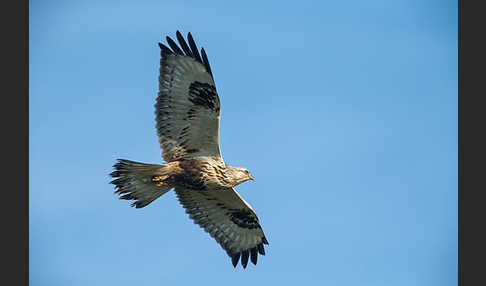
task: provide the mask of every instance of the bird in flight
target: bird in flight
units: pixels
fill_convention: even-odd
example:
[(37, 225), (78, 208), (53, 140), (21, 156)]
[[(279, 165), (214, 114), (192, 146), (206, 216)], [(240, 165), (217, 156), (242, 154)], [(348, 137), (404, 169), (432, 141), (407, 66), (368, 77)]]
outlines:
[(264, 245), (268, 244), (256, 213), (233, 187), (254, 178), (247, 168), (227, 165), (222, 159), (219, 142), (220, 102), (207, 56), (203, 47), (200, 53), (190, 32), (187, 36), (187, 41), (178, 30), (176, 34), (179, 45), (169, 37), (165, 37), (169, 46), (159, 43), (161, 53), (158, 95), (155, 106), (156, 127), (163, 158), (166, 164), (147, 164), (118, 158), (111, 176), (115, 178), (111, 183), (115, 185), (115, 192), (121, 199), (134, 201), (131, 205), (137, 208), (143, 208), (173, 188), (179, 201), (194, 222), (211, 235), (230, 257), (234, 268), (241, 259), (241, 265), (246, 268), (249, 258), (253, 264), (257, 264), (258, 254), (265, 255)]

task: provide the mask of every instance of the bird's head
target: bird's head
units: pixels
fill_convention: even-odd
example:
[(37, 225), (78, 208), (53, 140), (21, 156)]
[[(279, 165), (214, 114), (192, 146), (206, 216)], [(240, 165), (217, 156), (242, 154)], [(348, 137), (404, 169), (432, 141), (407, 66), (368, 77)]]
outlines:
[(253, 176), (247, 168), (241, 167), (233, 167), (233, 177), (235, 181), (235, 186), (244, 182), (248, 180), (254, 180), (254, 178)]

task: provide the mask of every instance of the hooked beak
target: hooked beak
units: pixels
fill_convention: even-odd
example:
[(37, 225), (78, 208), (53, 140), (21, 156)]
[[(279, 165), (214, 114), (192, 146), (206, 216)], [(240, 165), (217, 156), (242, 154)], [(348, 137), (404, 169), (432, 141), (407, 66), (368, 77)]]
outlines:
[(256, 178), (252, 177), (254, 176), (250, 174), (250, 178), (249, 176), (250, 180), (254, 180)]

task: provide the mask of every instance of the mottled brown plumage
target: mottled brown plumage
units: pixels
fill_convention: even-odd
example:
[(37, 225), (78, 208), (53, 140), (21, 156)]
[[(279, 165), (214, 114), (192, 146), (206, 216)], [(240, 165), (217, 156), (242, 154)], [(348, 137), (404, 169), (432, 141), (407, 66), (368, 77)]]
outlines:
[(167, 192), (174, 189), (179, 200), (192, 220), (213, 237), (229, 255), (235, 268), (241, 257), (241, 264), (245, 269), (249, 260), (256, 265), (258, 254), (265, 255), (264, 244), (268, 244), (257, 216), (252, 208), (236, 191), (234, 187), (254, 177), (246, 168), (229, 166), (222, 160), (219, 143), (220, 100), (216, 88), (206, 52), (202, 49), (200, 54), (190, 32), (187, 37), (188, 45), (178, 30), (176, 34), (180, 46), (167, 36), (167, 42), (170, 48), (159, 42), (161, 54), (158, 97), (155, 105), (156, 127), (160, 145), (163, 151), (162, 156), (166, 164), (147, 164), (122, 159), (118, 159), (111, 176), (115, 178), (111, 183), (115, 185), (115, 193), (120, 195), (120, 199), (133, 200), (132, 206), (142, 208)]

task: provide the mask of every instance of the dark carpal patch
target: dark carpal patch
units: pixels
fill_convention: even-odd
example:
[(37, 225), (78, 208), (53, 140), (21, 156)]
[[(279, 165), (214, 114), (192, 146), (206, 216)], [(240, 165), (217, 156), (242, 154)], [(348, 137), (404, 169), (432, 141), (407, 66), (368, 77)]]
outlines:
[(240, 227), (250, 229), (261, 228), (257, 219), (250, 211), (246, 210), (240, 210), (234, 209), (228, 213), (230, 216), (231, 221), (233, 222)]
[(189, 99), (193, 104), (207, 108), (215, 112), (219, 113), (220, 109), (220, 102), (216, 90), (214, 86), (207, 83), (203, 83), (196, 81), (191, 84), (189, 88)]

